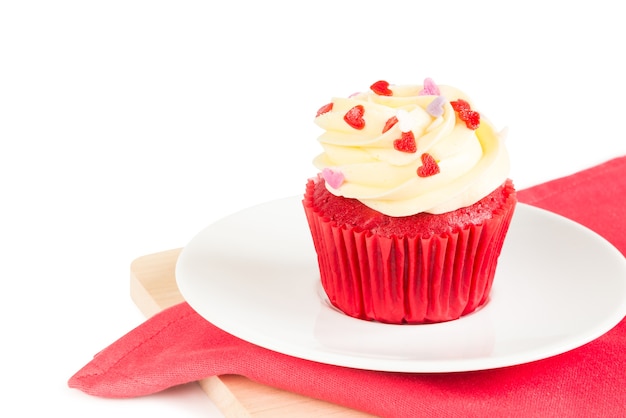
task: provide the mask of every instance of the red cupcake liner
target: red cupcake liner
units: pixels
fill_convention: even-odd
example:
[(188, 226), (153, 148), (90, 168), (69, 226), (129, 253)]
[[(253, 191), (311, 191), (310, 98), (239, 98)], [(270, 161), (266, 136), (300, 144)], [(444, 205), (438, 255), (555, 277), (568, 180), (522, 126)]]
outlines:
[(307, 191), (303, 204), (317, 255), (321, 282), (331, 304), (349, 316), (362, 319), (397, 324), (418, 324), (450, 321), (472, 312), (488, 301), (500, 252), (513, 215), (516, 199), (513, 193), (492, 217), (478, 225), (472, 225), (457, 231), (422, 237), (411, 237), (401, 236), (385, 237), (347, 225), (338, 226), (316, 210), (312, 198), (313, 180), (307, 186)]

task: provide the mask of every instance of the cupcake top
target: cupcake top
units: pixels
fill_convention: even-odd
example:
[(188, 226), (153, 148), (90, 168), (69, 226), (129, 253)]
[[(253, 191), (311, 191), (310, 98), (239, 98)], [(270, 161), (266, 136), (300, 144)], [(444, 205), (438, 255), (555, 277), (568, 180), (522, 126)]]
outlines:
[(426, 79), (423, 85), (391, 85), (385, 81), (378, 81), (371, 86), (369, 91), (355, 94), (347, 98), (333, 98), (331, 102), (319, 109), (314, 123), (326, 130), (318, 139), (325, 151), (315, 158), (313, 163), (322, 173), (328, 190), (334, 195), (357, 199), (368, 207), (390, 216), (408, 216), (423, 212), (438, 214), (451, 211), (474, 204), (505, 182), (509, 173), (509, 158), (501, 136), (477, 110), (469, 98), (461, 91), (449, 86), (437, 85), (430, 79)]

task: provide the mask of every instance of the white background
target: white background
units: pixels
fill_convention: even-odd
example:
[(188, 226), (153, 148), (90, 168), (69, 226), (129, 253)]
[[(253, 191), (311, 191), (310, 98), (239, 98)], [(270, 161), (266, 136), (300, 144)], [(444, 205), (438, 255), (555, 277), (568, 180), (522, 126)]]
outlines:
[(382, 78), (396, 84), (419, 83), (426, 77), (462, 88), (498, 128), (508, 127), (508, 145), (512, 158), (512, 177), (520, 189), (626, 154), (626, 87), (624, 53), (626, 30), (619, 2), (603, 1), (538, 2), (468, 1), (176, 1), (23, 1), (0, 1), (0, 274), (1, 286), (0, 416), (36, 416), (41, 407), (67, 417), (216, 416), (205, 396), (194, 383), (141, 399), (103, 401), (66, 387), (66, 381), (96, 353), (144, 320), (129, 296), (129, 265), (139, 256), (184, 246), (194, 235), (210, 223), (237, 210), (269, 200), (302, 193), (306, 179), (315, 173), (310, 161), (320, 150), (315, 138), (320, 132), (312, 121), (316, 111), (334, 95), (349, 95)]

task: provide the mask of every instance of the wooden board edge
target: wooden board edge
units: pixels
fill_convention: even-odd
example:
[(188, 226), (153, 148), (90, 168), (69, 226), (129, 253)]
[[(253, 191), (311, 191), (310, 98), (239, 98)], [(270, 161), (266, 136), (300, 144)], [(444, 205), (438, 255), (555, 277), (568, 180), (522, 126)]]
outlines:
[[(338, 418), (359, 418), (372, 417), (369, 414), (267, 386), (254, 382), (243, 376), (231, 375), (215, 376), (200, 380), (198, 384), (220, 411), (227, 417), (245, 418), (304, 417), (332, 416)], [(130, 297), (147, 319), (159, 312), (184, 300), (176, 285), (175, 270), (177, 259), (182, 249), (178, 248), (139, 257), (131, 262), (130, 271)]]

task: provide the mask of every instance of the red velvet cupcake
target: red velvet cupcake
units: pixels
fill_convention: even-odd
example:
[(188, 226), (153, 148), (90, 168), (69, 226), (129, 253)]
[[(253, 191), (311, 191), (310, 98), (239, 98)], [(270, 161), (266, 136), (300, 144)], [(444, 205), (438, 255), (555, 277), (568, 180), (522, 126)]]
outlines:
[(474, 205), (440, 215), (421, 213), (406, 217), (391, 217), (374, 211), (357, 200), (334, 196), (326, 188), (322, 176), (307, 183), (304, 205), (318, 259), (322, 285), (332, 304), (348, 315), (358, 318), (396, 324), (432, 323), (452, 320), (472, 312), (487, 302), (493, 280), (498, 259), (516, 203), (515, 192), (510, 180)]
[(331, 303), (345, 314), (357, 318), (395, 324), (417, 324), (450, 321), (472, 312), (488, 302), (498, 258), (516, 205), (516, 192), (508, 176), (508, 158), (500, 137), (472, 106), (466, 96), (456, 89), (436, 85), (428, 78), (422, 86), (391, 86), (383, 81), (372, 84), (370, 92), (358, 94), (347, 99), (335, 99), (319, 111), (315, 121), (327, 131), (319, 138), (325, 151), (313, 162), (322, 171), (317, 177), (308, 181), (303, 203), (317, 255), (322, 285)]

